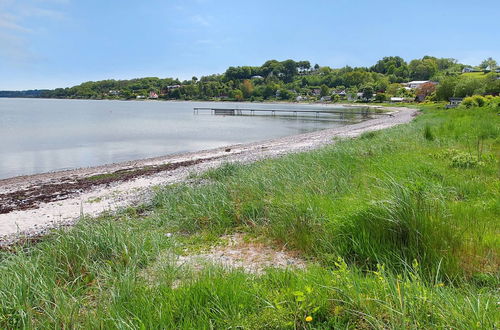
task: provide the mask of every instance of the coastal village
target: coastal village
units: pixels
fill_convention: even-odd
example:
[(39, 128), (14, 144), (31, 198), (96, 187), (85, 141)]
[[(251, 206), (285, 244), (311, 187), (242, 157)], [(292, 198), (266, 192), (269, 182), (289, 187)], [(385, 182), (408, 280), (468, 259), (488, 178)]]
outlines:
[[(340, 86), (330, 88), (326, 85), (318, 86), (310, 86), (300, 89), (276, 89), (273, 96), (277, 100), (283, 99), (288, 101), (303, 102), (335, 103), (338, 102), (355, 102), (418, 103), (431, 99), (439, 85), (439, 81), (427, 80), (415, 80), (406, 82), (395, 83), (380, 89), (347, 88)], [(184, 87), (197, 83), (197, 78), (192, 81), (167, 86), (160, 90), (152, 90), (147, 93), (134, 96), (138, 100), (145, 100), (170, 99), (180, 94)], [(497, 80), (500, 80), (500, 69), (495, 68), (491, 69), (482, 69), (477, 67), (465, 66), (460, 73), (464, 77), (485, 77), (489, 74)], [(317, 66), (306, 70), (297, 68), (298, 76), (318, 75), (325, 74), (320, 71), (321, 67)], [(226, 101), (239, 100), (229, 93), (224, 93), (210, 98), (213, 100)], [(253, 75), (248, 79), (249, 84), (257, 85), (267, 79), (260, 75)], [(454, 107), (459, 106), (464, 97), (448, 97), (449, 104), (448, 107)], [(118, 97), (123, 94), (118, 90), (111, 90), (103, 96), (113, 96)], [(484, 94), (494, 96), (498, 95), (498, 91)], [(277, 74), (280, 78), (284, 75)], [(286, 98), (282, 97), (285, 93)], [(293, 96), (292, 100), (289, 96)]]

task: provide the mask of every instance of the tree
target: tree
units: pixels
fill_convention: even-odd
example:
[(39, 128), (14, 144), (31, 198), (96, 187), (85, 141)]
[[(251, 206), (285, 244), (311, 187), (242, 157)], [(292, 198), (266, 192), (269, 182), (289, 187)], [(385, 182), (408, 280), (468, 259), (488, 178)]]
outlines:
[(407, 64), (401, 57), (397, 56), (391, 56), (389, 57), (385, 57), (381, 60), (378, 61), (376, 65), (371, 68), (372, 71), (384, 74), (393, 74), (399, 77), (408, 77), (408, 68)]
[(280, 89), (278, 95), (279, 93), (279, 98), (283, 100), (288, 100), (294, 97), (294, 93), (286, 89)]
[(395, 96), (397, 95), (399, 90), (402, 88), (401, 85), (402, 84), (394, 83), (392, 84), (391, 84), (387, 87), (386, 92), (388, 95)]
[(434, 93), (436, 89), (436, 85), (434, 83), (430, 82), (423, 84), (416, 90), (416, 95), (418, 99), (418, 101), (423, 101), (427, 97)]
[(412, 60), (409, 65), (410, 78), (416, 80), (428, 80), (438, 71), (438, 67), (435, 58), (425, 57), (421, 60)]
[(365, 70), (356, 69), (356, 70), (349, 72), (347, 72), (344, 76), (344, 85), (348, 87), (359, 86), (364, 84), (369, 83), (373, 80), (369, 72), (363, 71)]
[(376, 101), (381, 103), (387, 100), (387, 95), (384, 93), (378, 93), (377, 95), (376, 93), (375, 99)]
[(266, 99), (273, 97), (276, 95), (276, 92), (278, 88), (278, 86), (274, 84), (269, 84), (267, 85), (266, 85), (262, 93), (262, 96)]
[(488, 94), (492, 95), (496, 95), (500, 94), (500, 79), (498, 79), (498, 76), (494, 73), (490, 73), (486, 76), (485, 81), (485, 93)]
[(454, 96), (455, 87), (456, 87), (458, 79), (454, 77), (448, 77), (442, 80), (441, 80), (439, 85), (437, 86), (436, 91), (436, 96), (437, 100), (446, 101), (447, 101), (452, 97)]
[(253, 84), (250, 80), (246, 79), (247, 80), (244, 80), (241, 86), (241, 90), (245, 98), (249, 98), (253, 93), (254, 89), (254, 85)]
[(328, 86), (327, 86), (323, 84), (320, 88), (320, 94), (322, 97), (327, 96), (328, 96), (329, 92), (329, 90)]
[(497, 62), (491, 57), (490, 57), (486, 59), (478, 66), (483, 69), (488, 69), (493, 71), (494, 70), (497, 68)]
[(369, 100), (373, 98), (373, 96), (374, 90), (372, 86), (365, 86), (362, 90), (362, 96), (364, 100)]
[(242, 101), (244, 97), (242, 91), (238, 89), (236, 89), (232, 91), (232, 97), (238, 101)]
[(479, 79), (471, 77), (466, 77), (458, 80), (457, 84), (456, 84), (454, 92), (454, 96), (458, 97), (462, 97), (471, 96), (477, 94), (481, 94), (485, 93), (485, 85), (482, 79)]
[(310, 69), (311, 67), (311, 65), (309, 61), (299, 61), (298, 63), (297, 61), (297, 66), (300, 71), (306, 71)]

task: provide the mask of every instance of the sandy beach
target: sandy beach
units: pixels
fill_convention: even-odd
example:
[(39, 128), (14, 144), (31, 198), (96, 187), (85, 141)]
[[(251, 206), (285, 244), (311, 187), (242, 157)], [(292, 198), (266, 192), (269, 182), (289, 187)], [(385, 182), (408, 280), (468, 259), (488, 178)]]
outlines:
[(180, 182), (187, 179), (190, 174), (202, 172), (228, 162), (251, 163), (262, 159), (278, 157), (286, 154), (305, 151), (317, 148), (333, 143), (335, 138), (346, 138), (355, 137), (365, 132), (383, 129), (410, 122), (418, 110), (407, 108), (388, 108), (392, 116), (379, 116), (356, 124), (276, 139), (245, 144), (240, 144), (214, 149), (87, 168), (17, 177), (0, 180), (0, 246), (10, 245), (20, 240), (40, 236), (55, 228), (73, 224), (83, 215), (96, 216), (104, 212), (113, 212), (125, 207), (147, 202), (152, 197), (152, 188), (159, 185), (165, 185)]

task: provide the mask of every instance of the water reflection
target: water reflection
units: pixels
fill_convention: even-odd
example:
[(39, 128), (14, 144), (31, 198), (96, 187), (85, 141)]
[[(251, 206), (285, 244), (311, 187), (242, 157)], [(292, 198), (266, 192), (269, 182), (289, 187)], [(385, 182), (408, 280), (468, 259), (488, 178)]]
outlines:
[[(268, 115), (216, 116), (203, 114), (193, 115), (193, 107), (221, 107), (221, 103), (191, 102), (158, 102), (104, 101), (24, 99), (0, 99), (0, 178), (73, 168), (92, 166), (190, 151), (214, 148), (230, 144), (250, 142), (280, 137), (348, 124), (360, 120), (360, 116), (353, 115), (345, 116), (343, 121), (338, 121), (338, 116), (328, 114), (314, 115)], [(290, 109), (325, 110), (325, 106), (293, 105), (280, 104), (272, 105), (272, 109)], [(224, 103), (223, 107), (248, 107), (248, 104), (238, 104)], [(251, 107), (265, 109), (271, 105), (251, 103)]]

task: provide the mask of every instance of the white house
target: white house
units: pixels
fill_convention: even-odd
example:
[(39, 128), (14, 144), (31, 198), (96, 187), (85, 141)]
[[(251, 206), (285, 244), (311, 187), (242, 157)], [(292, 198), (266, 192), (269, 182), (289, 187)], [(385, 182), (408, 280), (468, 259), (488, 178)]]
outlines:
[(391, 97), (390, 100), (390, 102), (394, 103), (409, 102), (413, 101), (413, 99), (412, 98), (398, 97)]

